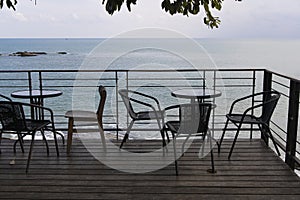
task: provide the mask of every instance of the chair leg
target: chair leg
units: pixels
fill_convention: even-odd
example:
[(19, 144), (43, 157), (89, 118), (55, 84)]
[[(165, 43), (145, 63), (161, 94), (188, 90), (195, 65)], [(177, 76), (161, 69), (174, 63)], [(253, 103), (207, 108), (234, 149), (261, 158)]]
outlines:
[(130, 123), (130, 124), (125, 134), (123, 139), (119, 148), (121, 149), (124, 143), (125, 142), (126, 142), (129, 137), (129, 134), (131, 130), (134, 123), (134, 121), (133, 119)]
[(40, 130), (44, 141), (46, 146), (47, 152), (48, 157), (49, 155), (49, 148), (48, 143), (45, 136), (44, 131), (45, 130), (40, 129), (42, 130)]
[(238, 129), (235, 135), (235, 137), (231, 147), (230, 152), (228, 156), (228, 159), (229, 161), (232, 154), (234, 147), (238, 137), (239, 133), (242, 123), (240, 123), (238, 127)]
[(162, 130), (160, 130), (161, 135), (162, 139), (162, 146), (165, 147), (166, 145), (165, 136), (165, 132), (163, 128)]
[(14, 153), (16, 153), (16, 145), (18, 141), (20, 144), (22, 153), (24, 153), (23, 139), (21, 133), (17, 133), (18, 139), (19, 140), (15, 141), (14, 146)]
[(74, 118), (72, 118), (70, 117), (68, 121), (68, 129), (67, 144), (67, 154), (71, 153), (70, 152), (71, 147), (72, 143), (73, 129), (74, 122)]
[(260, 124), (258, 124), (259, 129), (261, 133), (261, 136), (267, 146), (268, 146), (268, 141), (265, 134), (264, 133), (264, 132)]
[(266, 128), (269, 134), (269, 136), (272, 141), (278, 155), (279, 157), (281, 155), (277, 145), (273, 136), (269, 127), (270, 126), (265, 125)]
[(62, 140), (63, 145), (65, 145), (65, 139), (63, 134), (59, 132), (56, 131), (56, 134), (60, 135)]
[(167, 142), (169, 143), (170, 142), (170, 138), (168, 132), (168, 130), (165, 124), (163, 128), (164, 133), (167, 138)]
[(182, 155), (184, 155), (185, 151), (184, 153), (184, 148), (191, 135), (190, 133), (185, 139), (182, 145)]
[[(210, 170), (207, 171), (211, 173), (216, 173), (214, 162), (213, 149), (212, 143), (212, 139), (210, 131), (209, 132), (209, 138), (210, 146), (211, 152), (210, 150), (211, 158), (211, 165), (212, 169)], [(219, 146), (218, 147), (219, 149)]]
[(98, 126), (100, 133), (101, 140), (103, 147), (104, 151), (106, 151), (106, 141), (104, 133), (103, 126), (102, 128), (98, 122)]
[(28, 173), (28, 169), (29, 169), (30, 162), (32, 155), (32, 153), (34, 142), (36, 130), (34, 131), (33, 131), (32, 135), (32, 139), (29, 152), (27, 162), (26, 171), (26, 175)]
[[(2, 135), (2, 131), (0, 131), (0, 147), (1, 147)], [(0, 149), (0, 155), (1, 153), (1, 148)]]
[(176, 151), (176, 139), (174, 133), (172, 132), (173, 141), (173, 145), (174, 157), (175, 163), (174, 161), (175, 167), (176, 176), (178, 176), (179, 175), (178, 170), (177, 156)]
[[(160, 121), (158, 118), (157, 121), (160, 132), (162, 139), (162, 146), (165, 147), (166, 145), (165, 138), (165, 134), (163, 133), (165, 133), (163, 129), (165, 128), (163, 127), (161, 127)], [(164, 127), (164, 121), (162, 118), (162, 123)]]
[[(59, 151), (57, 137), (56, 133), (57, 133), (55, 129), (54, 124), (51, 126), (53, 126), (52, 131), (53, 129), (52, 133), (53, 131), (54, 140), (56, 149), (57, 157), (59, 157)], [(63, 143), (64, 145), (64, 142)]]
[(226, 132), (229, 121), (229, 119), (227, 118), (224, 129), (223, 128), (223, 132), (219, 143), (218, 144), (218, 154), (220, 154), (221, 146), (225, 135), (225, 131)]

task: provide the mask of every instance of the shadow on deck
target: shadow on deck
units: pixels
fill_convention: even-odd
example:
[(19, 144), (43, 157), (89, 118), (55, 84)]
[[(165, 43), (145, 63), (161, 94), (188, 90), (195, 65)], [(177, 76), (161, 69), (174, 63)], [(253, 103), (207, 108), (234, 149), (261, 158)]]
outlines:
[[(1, 146), (2, 152), (0, 156), (0, 199), (117, 199), (236, 199), (300, 199), (300, 179), (276, 154), (259, 140), (238, 140), (230, 162), (227, 158), (231, 141), (224, 141), (221, 154), (218, 156), (215, 149), (215, 158), (216, 174), (211, 174), (206, 171), (210, 168), (210, 155), (200, 160), (197, 154), (200, 149), (193, 145), (179, 161), (179, 177), (175, 175), (174, 164), (153, 172), (138, 174), (131, 174), (112, 169), (102, 164), (92, 156), (78, 140), (74, 140), (71, 155), (66, 156), (66, 146), (60, 145), (61, 156), (57, 159), (53, 143), (51, 146), (50, 156), (48, 158), (43, 144), (40, 140), (35, 143), (33, 156), (28, 176), (25, 173), (27, 153), (23, 154), (19, 151), (14, 155), (11, 141), (3, 140)], [(159, 141), (147, 141), (147, 143), (138, 141), (127, 142), (125, 147), (135, 149), (143, 148), (147, 151), (161, 145)], [(9, 164), (12, 159), (16, 159), (14, 165)]]

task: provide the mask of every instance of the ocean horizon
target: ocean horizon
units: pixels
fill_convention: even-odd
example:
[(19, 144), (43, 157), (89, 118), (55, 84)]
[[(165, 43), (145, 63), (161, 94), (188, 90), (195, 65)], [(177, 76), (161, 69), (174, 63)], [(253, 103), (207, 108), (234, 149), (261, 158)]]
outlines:
[[(198, 68), (264, 68), (296, 78), (300, 76), (300, 58), (298, 55), (300, 48), (300, 39), (212, 39), (208, 38), (204, 39), (193, 39), (204, 51), (195, 53), (198, 55), (193, 55), (193, 58), (198, 59), (202, 66), (192, 66)], [(106, 41), (112, 39), (106, 38), (16, 38), (2, 38), (0, 41), (0, 70), (39, 69), (79, 69), (85, 58), (92, 52), (94, 48)], [(143, 52), (140, 48), (138, 53), (130, 55), (130, 59), (125, 60), (121, 66), (114, 66), (114, 68), (124, 69), (139, 65), (150, 63), (167, 64), (172, 64), (171, 68), (184, 68), (191, 67), (181, 63), (176, 63), (172, 62), (173, 57), (168, 54), (155, 53), (156, 49), (152, 49), (152, 51)], [(32, 51), (45, 52), (48, 54), (32, 57), (9, 56), (12, 54), (21, 51)], [(138, 42), (139, 46), (147, 48), (151, 47), (151, 42), (160, 39), (123, 39), (125, 40)], [(116, 41), (115, 45), (105, 51), (105, 54), (101, 59), (114, 56), (115, 50), (119, 48), (118, 45), (127, 45)], [(164, 40), (177, 41), (179, 39), (162, 39)], [(57, 54), (57, 52), (66, 52), (66, 55)]]

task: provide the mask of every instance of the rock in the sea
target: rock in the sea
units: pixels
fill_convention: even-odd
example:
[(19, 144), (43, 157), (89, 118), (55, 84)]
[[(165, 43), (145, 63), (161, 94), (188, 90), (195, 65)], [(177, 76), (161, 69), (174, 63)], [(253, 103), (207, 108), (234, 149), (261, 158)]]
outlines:
[(9, 56), (18, 56), (25, 57), (30, 56), (45, 55), (48, 53), (44, 52), (30, 52), (25, 51), (21, 52), (17, 52), (12, 54), (9, 54)]
[(67, 54), (67, 52), (57, 52), (57, 54)]

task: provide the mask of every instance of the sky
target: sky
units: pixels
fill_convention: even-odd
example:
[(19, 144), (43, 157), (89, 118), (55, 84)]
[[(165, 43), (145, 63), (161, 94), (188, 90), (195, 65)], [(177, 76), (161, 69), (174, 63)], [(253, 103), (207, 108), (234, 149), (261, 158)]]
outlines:
[(221, 11), (214, 11), (213, 14), (220, 17), (221, 21), (221, 26), (217, 29), (209, 29), (203, 22), (203, 10), (199, 15), (186, 17), (181, 15), (172, 16), (161, 9), (161, 4), (162, 0), (138, 0), (137, 5), (131, 7), (133, 11), (129, 12), (124, 4), (121, 11), (116, 13), (112, 16), (105, 11), (105, 6), (101, 5), (102, 0), (37, 0), (37, 6), (30, 0), (23, 0), (18, 2), (16, 11), (10, 10), (5, 7), (0, 11), (0, 38), (106, 38), (113, 37), (124, 32), (136, 29), (151, 27), (173, 30), (190, 37), (197, 38), (300, 38), (300, 0), (244, 0), (240, 3), (233, 0), (225, 0)]

